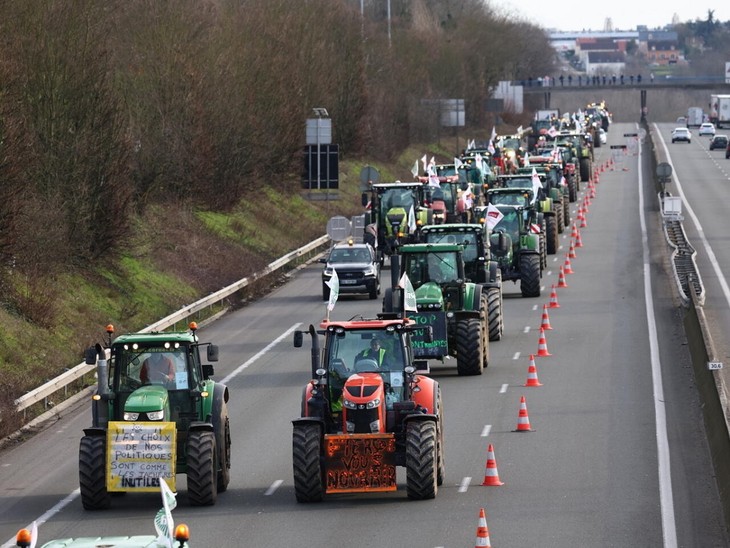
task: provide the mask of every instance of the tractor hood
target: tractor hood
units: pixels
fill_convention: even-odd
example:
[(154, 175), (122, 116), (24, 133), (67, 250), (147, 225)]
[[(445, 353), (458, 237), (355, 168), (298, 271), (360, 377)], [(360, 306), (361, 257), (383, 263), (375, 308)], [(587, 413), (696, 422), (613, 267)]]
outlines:
[(150, 385), (141, 387), (131, 394), (125, 403), (124, 410), (128, 412), (143, 412), (156, 411), (165, 409), (168, 403), (168, 394), (167, 389), (159, 385)]
[(443, 298), (441, 286), (434, 282), (427, 282), (419, 287), (415, 292), (416, 294), (416, 298), (419, 308), (432, 304), (436, 304), (443, 305)]

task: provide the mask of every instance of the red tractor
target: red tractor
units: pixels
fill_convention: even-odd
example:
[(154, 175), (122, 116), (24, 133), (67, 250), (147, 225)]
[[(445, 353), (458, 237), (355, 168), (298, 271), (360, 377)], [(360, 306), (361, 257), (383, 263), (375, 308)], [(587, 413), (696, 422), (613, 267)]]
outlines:
[[(380, 315), (378, 319), (364, 319), (349, 321), (323, 321), (318, 331), (311, 324), (308, 331), (312, 342), (312, 379), (304, 389), (301, 405), (301, 417), (293, 421), (293, 473), (297, 502), (319, 502), (329, 493), (397, 491), (396, 466), (405, 466), (407, 497), (417, 500), (434, 498), (444, 478), (442, 407), (440, 388), (435, 380), (416, 373), (411, 347), (410, 334), (418, 329), (413, 320)], [(295, 331), (294, 347), (302, 347), (305, 331)], [(324, 335), (324, 347), (320, 348), (320, 335)]]

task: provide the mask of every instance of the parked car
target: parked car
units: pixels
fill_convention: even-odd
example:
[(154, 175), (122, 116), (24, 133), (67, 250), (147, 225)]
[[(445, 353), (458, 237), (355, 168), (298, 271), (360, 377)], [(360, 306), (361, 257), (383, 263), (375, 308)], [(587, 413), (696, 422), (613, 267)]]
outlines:
[(322, 272), (322, 284), (323, 300), (328, 300), (330, 296), (330, 288), (327, 284), (333, 274), (333, 270), (337, 271), (340, 293), (367, 293), (370, 299), (375, 299), (381, 292), (380, 279), (380, 266), (375, 250), (368, 244), (355, 242), (349, 240), (337, 244), (333, 247), (325, 258), (319, 260), (326, 265)]
[(717, 149), (722, 150), (726, 149), (728, 145), (728, 135), (715, 135), (710, 142), (709, 150), (713, 150)]
[(690, 130), (685, 127), (676, 127), (672, 132), (672, 143), (679, 141), (683, 141), (691, 144), (691, 139), (692, 135)]
[(714, 136), (715, 134), (715, 126), (711, 123), (707, 122), (701, 124), (698, 130), (698, 135), (701, 136), (705, 135)]

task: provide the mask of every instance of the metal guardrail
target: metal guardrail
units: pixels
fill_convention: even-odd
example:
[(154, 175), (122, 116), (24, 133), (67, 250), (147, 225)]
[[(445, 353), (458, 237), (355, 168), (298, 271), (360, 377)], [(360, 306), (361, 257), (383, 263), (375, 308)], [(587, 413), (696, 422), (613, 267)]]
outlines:
[[(314, 251), (328, 243), (330, 239), (325, 235), (289, 253), (267, 265), (264, 269), (240, 280), (185, 307), (141, 330), (141, 332), (161, 331), (189, 318), (193, 314), (210, 307), (247, 286), (257, 280), (276, 271), (294, 260)], [(15, 400), (16, 411), (21, 412), (33, 405), (42, 401), (95, 369), (95, 365), (89, 365), (81, 363), (35, 389)]]

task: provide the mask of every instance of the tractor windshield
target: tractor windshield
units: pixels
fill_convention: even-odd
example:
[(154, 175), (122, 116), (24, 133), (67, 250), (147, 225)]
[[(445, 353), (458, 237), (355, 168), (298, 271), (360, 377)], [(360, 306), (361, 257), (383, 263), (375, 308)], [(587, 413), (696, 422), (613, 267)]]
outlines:
[(190, 388), (190, 383), (185, 350), (183, 346), (169, 344), (165, 346), (146, 346), (135, 344), (115, 346), (112, 353), (114, 378), (118, 385), (120, 391), (133, 391), (145, 384), (158, 384), (173, 390), (186, 390)]
[(500, 207), (499, 209), (503, 214), (502, 218), (495, 227), (495, 231), (503, 230), (512, 238), (513, 242), (519, 241), (520, 227), (520, 217), (518, 209), (511, 207)]
[(325, 350), (328, 369), (332, 377), (345, 380), (350, 374), (357, 372), (378, 371), (403, 371), (405, 364), (400, 332), (381, 330), (343, 330), (328, 338), (327, 346)]
[(456, 282), (461, 276), (459, 271), (456, 252), (436, 252), (413, 254), (406, 254), (406, 269), (409, 278), (414, 288), (417, 289), (426, 283), (433, 282), (439, 285)]

